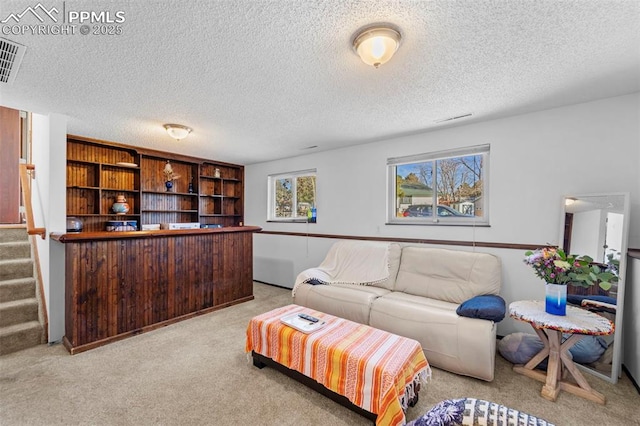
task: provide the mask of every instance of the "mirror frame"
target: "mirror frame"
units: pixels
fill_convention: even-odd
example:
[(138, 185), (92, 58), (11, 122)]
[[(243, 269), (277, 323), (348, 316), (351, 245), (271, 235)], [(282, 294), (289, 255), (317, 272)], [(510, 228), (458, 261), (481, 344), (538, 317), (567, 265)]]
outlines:
[(623, 335), (624, 299), (628, 249), (628, 242), (630, 211), (630, 192), (613, 192), (611, 193), (602, 193), (571, 195), (566, 195), (562, 200), (559, 246), (563, 248), (565, 229), (566, 199), (572, 199), (577, 200), (590, 198), (622, 196), (624, 200), (622, 212), (624, 216), (623, 221), (621, 245), (621, 252), (619, 268), (615, 322), (615, 329), (613, 335), (613, 352), (610, 377), (594, 369), (575, 363), (582, 370), (615, 384), (621, 376), (622, 371), (621, 368), (623, 351), (622, 342)]

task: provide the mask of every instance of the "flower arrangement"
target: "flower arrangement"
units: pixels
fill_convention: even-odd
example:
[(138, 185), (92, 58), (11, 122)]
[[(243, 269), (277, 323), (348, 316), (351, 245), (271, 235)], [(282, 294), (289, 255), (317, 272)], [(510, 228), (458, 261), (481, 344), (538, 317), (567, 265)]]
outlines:
[(551, 246), (547, 246), (535, 250), (526, 252), (524, 262), (535, 270), (536, 275), (548, 283), (588, 287), (597, 283), (604, 290), (609, 290), (613, 282), (617, 282), (618, 278), (613, 264), (605, 265), (594, 263), (593, 259), (588, 256), (568, 255), (560, 248)]
[(172, 181), (180, 178), (180, 175), (174, 173), (171, 164), (169, 160), (167, 160), (165, 165), (164, 168), (163, 172), (165, 176), (165, 180), (166, 182), (170, 182)]

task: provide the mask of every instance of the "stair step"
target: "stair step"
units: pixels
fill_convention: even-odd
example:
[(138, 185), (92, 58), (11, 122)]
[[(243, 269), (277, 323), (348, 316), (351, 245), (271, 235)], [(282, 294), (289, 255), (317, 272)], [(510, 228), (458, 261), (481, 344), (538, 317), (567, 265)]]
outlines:
[(31, 249), (29, 241), (21, 241), (17, 242), (0, 242), (0, 260), (23, 259), (27, 258), (31, 258)]
[(0, 242), (9, 242), (24, 241), (28, 241), (28, 235), (25, 227), (18, 227), (14, 228), (0, 228)]
[(31, 259), (16, 259), (12, 260), (0, 260), (0, 281), (16, 279), (22, 278), (33, 277), (33, 263)]
[(12, 280), (0, 281), (0, 303), (13, 301), (22, 299), (35, 298), (35, 288), (36, 282), (34, 278), (21, 278)]
[(42, 327), (38, 321), (30, 321), (22, 323), (0, 328), (0, 355), (4, 355), (38, 345), (42, 343), (43, 330)]
[(38, 304), (36, 298), (30, 298), (28, 299), (24, 299), (0, 303), (0, 327), (4, 327), (30, 321), (38, 321)]

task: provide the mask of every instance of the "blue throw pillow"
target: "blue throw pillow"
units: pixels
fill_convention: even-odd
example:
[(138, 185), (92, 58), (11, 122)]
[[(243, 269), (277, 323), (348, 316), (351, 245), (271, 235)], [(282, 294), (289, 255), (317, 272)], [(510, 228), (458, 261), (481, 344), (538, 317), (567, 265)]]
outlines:
[(500, 322), (505, 317), (506, 307), (506, 303), (500, 296), (494, 295), (481, 295), (470, 299), (464, 302), (457, 308), (456, 313), (461, 316), (489, 320), (496, 322)]

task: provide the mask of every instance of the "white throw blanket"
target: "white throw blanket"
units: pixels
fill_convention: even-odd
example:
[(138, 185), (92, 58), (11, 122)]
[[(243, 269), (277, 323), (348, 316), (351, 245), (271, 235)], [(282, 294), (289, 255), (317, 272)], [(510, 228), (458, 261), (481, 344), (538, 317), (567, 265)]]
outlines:
[(316, 279), (323, 284), (347, 284), (368, 285), (380, 283), (389, 278), (389, 243), (354, 241), (347, 240), (336, 243), (332, 246), (324, 260), (318, 267), (305, 270), (298, 275), (292, 293), (293, 297), (298, 286)]

